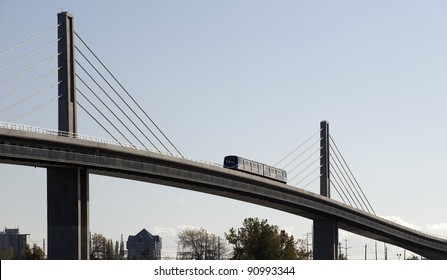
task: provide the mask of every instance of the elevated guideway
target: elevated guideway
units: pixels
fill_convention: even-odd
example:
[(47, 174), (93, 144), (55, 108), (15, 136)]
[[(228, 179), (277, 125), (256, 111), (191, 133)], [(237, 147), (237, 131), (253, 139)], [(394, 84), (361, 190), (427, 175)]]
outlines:
[(268, 207), (311, 219), (326, 219), (336, 221), (338, 227), (356, 234), (398, 246), (419, 254), (429, 259), (447, 259), (447, 240), (428, 235), (397, 224), (319, 195), (291, 186), (255, 176), (223, 168), (218, 165), (209, 164), (172, 156), (101, 141), (93, 138), (80, 138), (61, 136), (57, 133), (44, 130), (18, 128), (3, 124), (0, 127), (0, 162), (14, 164), (47, 168), (62, 167), (72, 167), (85, 169), (89, 173), (141, 181), (207, 193)]

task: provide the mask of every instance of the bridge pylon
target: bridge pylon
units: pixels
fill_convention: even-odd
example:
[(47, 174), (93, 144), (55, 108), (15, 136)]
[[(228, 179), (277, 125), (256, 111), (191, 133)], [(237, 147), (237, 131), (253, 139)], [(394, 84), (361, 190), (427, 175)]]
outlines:
[[(313, 258), (316, 260), (334, 260), (338, 259), (338, 226), (336, 221), (329, 219), (314, 219), (313, 224)], [(320, 124), (320, 148), (321, 146), (320, 155), (320, 195), (330, 198), (330, 154), (329, 123), (323, 120)]]
[[(47, 212), (48, 234), (48, 259), (74, 260), (79, 259), (89, 259), (89, 177), (88, 170), (82, 168), (68, 167), (48, 167), (47, 172)], [(59, 70), (58, 77), (60, 82), (58, 90), (59, 101), (58, 106), (58, 129), (61, 135), (69, 137), (76, 137), (77, 129), (76, 96), (75, 73), (74, 20), (73, 15), (67, 12), (62, 12), (58, 15), (58, 36), (60, 40), (58, 44), (58, 51), (60, 55), (58, 60)]]

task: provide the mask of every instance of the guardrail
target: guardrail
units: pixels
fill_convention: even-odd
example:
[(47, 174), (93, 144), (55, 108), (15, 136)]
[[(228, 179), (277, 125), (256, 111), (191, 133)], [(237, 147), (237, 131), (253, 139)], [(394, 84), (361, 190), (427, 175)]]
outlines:
[(190, 161), (197, 162), (220, 167), (224, 165), (215, 163), (202, 160), (195, 159), (178, 155), (173, 155), (165, 152), (149, 149), (145, 147), (137, 146), (132, 144), (119, 142), (111, 140), (88, 136), (76, 133), (63, 132), (51, 129), (37, 127), (20, 124), (10, 123), (0, 121), (0, 128), (9, 129), (19, 131), (35, 133), (39, 134), (74, 138), (93, 142), (107, 144), (129, 148), (156, 153), (162, 154), (168, 156), (172, 156), (178, 158), (182, 158)]

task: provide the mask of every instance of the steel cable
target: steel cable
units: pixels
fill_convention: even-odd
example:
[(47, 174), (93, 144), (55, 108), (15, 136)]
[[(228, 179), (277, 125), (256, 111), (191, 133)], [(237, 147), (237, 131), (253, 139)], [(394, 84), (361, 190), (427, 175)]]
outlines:
[[(155, 134), (146, 124), (140, 117), (132, 108), (122, 97), (115, 89), (99, 71), (90, 61), (83, 53), (83, 52), (78, 49), (80, 48), (75, 47), (76, 49), (84, 58), (96, 72), (107, 84), (115, 93), (121, 100), (131, 111), (139, 120), (149, 131), (165, 149), (165, 150), (169, 152), (169, 154), (173, 155), (172, 153), (164, 144)], [(151, 145), (155, 147), (153, 143), (130, 118), (126, 115), (127, 117), (134, 125), (140, 132), (151, 144)], [(90, 76), (82, 65), (76, 60), (77, 64)], [(114, 102), (117, 107), (122, 111), (120, 107), (116, 104), (110, 96), (106, 94), (112, 102)]]
[[(344, 196), (348, 202), (350, 206), (353, 206), (351, 202), (338, 181), (335, 177), (333, 173), (331, 172), (330, 171), (331, 177), (331, 179), (330, 179), (332, 183), (335, 183), (336, 183), (342, 192)], [(346, 203), (343, 198), (344, 197), (339, 194), (343, 201)], [(332, 178), (335, 181), (333, 182), (332, 182)]]
[(54, 101), (60, 98), (63, 95), (59, 95), (59, 96), (53, 98), (49, 100), (48, 101), (41, 104), (26, 112), (12, 119), (8, 120), (8, 122), (14, 122), (19, 119), (41, 108), (48, 105)]
[[(117, 120), (127, 129), (127, 131), (131, 133), (133, 137), (139, 141), (142, 146), (148, 150), (149, 150), (135, 135), (121, 119), (108, 107), (94, 91), (85, 83), (83, 79), (79, 77), (80, 76), (76, 74), (76, 77), (88, 88), (90, 92), (94, 94), (97, 99), (102, 103)], [(127, 142), (128, 140), (129, 144), (130, 144), (135, 147), (131, 141), (126, 137), (125, 138)], [(86, 98), (87, 100), (86, 96), (82, 95)]]
[[(284, 157), (277, 163), (274, 166), (276, 167), (283, 161), (292, 154), (300, 148), (309, 141), (323, 129), (321, 129), (319, 130), (302, 143), (289, 153)], [(281, 168), (283, 169), (286, 167)]]
[(59, 82), (53, 84), (23, 99), (2, 110), (0, 110), (0, 115), (22, 104), (26, 102), (32, 98), (60, 84), (63, 81), (59, 81)]
[(122, 144), (107, 130), (93, 115), (86, 109), (77, 101), (76, 100), (77, 105), (82, 109), (101, 127), (119, 144), (122, 146), (124, 145)]
[(321, 150), (321, 146), (319, 149), (313, 152), (306, 158), (297, 165), (288, 171), (290, 173), (292, 173), (294, 171), (300, 166), (306, 162), (317, 153)]
[(14, 94), (32, 84), (40, 80), (41, 80), (46, 77), (62, 68), (63, 67), (59, 67), (37, 78), (14, 90), (5, 94), (2, 96), (0, 96), (0, 101), (5, 98), (9, 97), (9, 96)]
[(142, 108), (118, 80), (110, 71), (104, 64), (91, 49), (85, 42), (77, 33), (78, 32), (74, 31), (75, 34), (85, 46), (92, 54), (104, 68), (111, 76), (123, 90), (134, 103), (141, 111), (150, 121), (157, 129), (169, 143), (179, 154), (183, 159), (184, 157), (182, 154), (177, 148), (163, 132)]
[(367, 202), (372, 212), (373, 212), (375, 216), (376, 214), (370, 203), (368, 199), (364, 193), (361, 187), (357, 181), (355, 177), (350, 169), (341, 153), (338, 148), (335, 142), (332, 138), (333, 137), (329, 136), (336, 149), (340, 155), (342, 159), (349, 171), (352, 177), (356, 183), (358, 187), (363, 195), (363, 196)]
[(298, 155), (286, 165), (281, 169), (286, 169), (288, 166), (294, 162), (304, 154), (317, 144), (321, 139), (318, 140), (311, 144), (311, 145)]
[[(146, 136), (141, 130), (132, 120), (122, 109), (111, 97), (88, 72), (80, 63), (76, 60), (77, 65), (81, 67), (81, 68), (89, 77), (101, 90), (109, 99), (126, 117), (140, 132), (150, 143), (154, 148), (158, 150), (156, 146), (154, 145), (152, 141), (149, 140)], [(136, 135), (131, 132), (132, 134), (137, 140), (139, 142), (144, 146), (145, 146), (140, 140), (140, 139), (136, 137)]]
[(57, 24), (59, 25), (56, 25), (32, 37), (31, 38), (24, 41), (11, 48), (6, 50), (1, 53), (0, 52), (0, 56), (1, 56), (23, 45), (33, 40), (42, 36), (52, 30), (60, 26), (62, 24)]
[[(341, 178), (341, 177), (337, 171), (332, 164), (330, 164), (336, 175), (341, 182), (341, 183), (347, 192), (350, 197), (351, 197), (352, 201), (354, 204), (356, 208), (360, 209), (360, 208), (357, 204), (355, 200), (352, 196), (353, 192), (351, 195), (352, 190), (348, 183), (348, 186), (351, 190), (351, 192), (350, 193), (348, 189), (345, 184), (345, 183)], [(355, 193), (354, 196), (355, 198)], [(343, 174), (342, 175), (343, 177)], [(357, 200), (358, 202), (358, 199)]]
[(322, 159), (320, 158), (322, 157), (318, 158), (312, 162), (306, 167), (297, 174), (291, 179), (289, 180), (292, 181), (299, 176), (305, 171), (309, 168), (319, 160)]
[(20, 76), (27, 72), (28, 72), (37, 67), (43, 64), (60, 55), (61, 53), (60, 51), (59, 53), (48, 58), (30, 67), (15, 75), (7, 79), (0, 83), (0, 86), (15, 79)]
[[(367, 211), (369, 212), (369, 209), (367, 208), (362, 198), (358, 192), (353, 184), (352, 180), (350, 179), (349, 175), (343, 165), (340, 161), (336, 153), (334, 151), (335, 156), (337, 160), (340, 164), (341, 166), (341, 170), (340, 168), (335, 160), (334, 161), (334, 162), (339, 169), (340, 172), (343, 178), (351, 190), (358, 203), (361, 205), (362, 210), (364, 210), (365, 211), (363, 207), (365, 205), (365, 206), (368, 210)], [(331, 153), (332, 160), (334, 158)], [(333, 151), (333, 150), (331, 147), (330, 149)], [(345, 178), (347, 177), (348, 179)], [(349, 178), (349, 182), (348, 180)], [(360, 200), (359, 198), (360, 196)]]
[[(296, 186), (298, 185), (306, 179), (316, 171), (320, 168), (322, 167), (320, 166), (319, 166), (313, 170), (307, 175), (294, 185)], [(295, 177), (291, 179), (291, 181), (297, 177), (296, 175)]]
[(335, 189), (337, 193), (342, 200), (344, 204), (347, 204), (343, 197), (340, 193), (336, 184), (332, 183), (331, 186), (333, 186)]
[[(116, 127), (99, 109), (95, 106), (93, 102), (92, 102), (82, 92), (77, 86), (76, 88), (77, 92), (79, 92), (90, 104), (92, 106), (101, 114), (103, 118), (107, 120), (110, 125), (115, 128), (115, 129), (129, 144), (135, 148), (136, 148), (136, 146), (132, 144), (132, 142)], [(111, 136), (118, 142), (115, 137)], [(91, 91), (90, 87), (89, 90)]]
[(40, 48), (22, 57), (15, 60), (4, 66), (0, 68), (0, 72), (1, 71), (29, 57), (45, 49), (55, 43), (61, 40), (61, 38), (55, 40)]

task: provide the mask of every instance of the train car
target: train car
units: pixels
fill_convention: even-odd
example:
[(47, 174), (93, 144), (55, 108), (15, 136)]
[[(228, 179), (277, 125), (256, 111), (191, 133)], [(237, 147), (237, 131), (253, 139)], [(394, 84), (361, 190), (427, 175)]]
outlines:
[(288, 182), (287, 181), (287, 171), (280, 169), (267, 165), (257, 162), (233, 155), (229, 155), (224, 158), (224, 168), (228, 168), (230, 169), (237, 170), (256, 175), (267, 178), (284, 183)]

